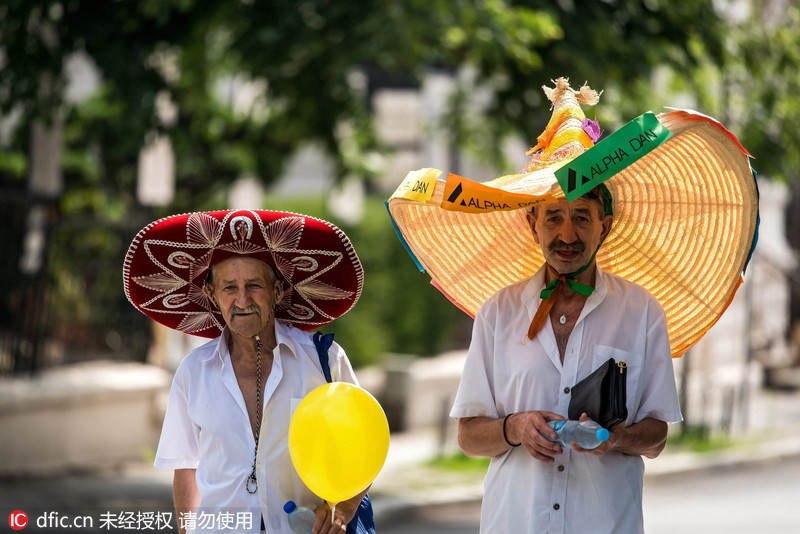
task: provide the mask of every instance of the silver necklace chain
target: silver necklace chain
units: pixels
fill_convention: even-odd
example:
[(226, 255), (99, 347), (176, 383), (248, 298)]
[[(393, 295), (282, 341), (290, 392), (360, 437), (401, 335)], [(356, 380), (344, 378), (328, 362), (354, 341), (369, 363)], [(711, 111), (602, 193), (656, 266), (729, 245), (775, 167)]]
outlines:
[(251, 473), (248, 477), (246, 483), (246, 490), (251, 494), (255, 494), (258, 489), (258, 485), (256, 473), (258, 446), (260, 433), (261, 419), (261, 356), (262, 342), (257, 334), (255, 338), (257, 345), (257, 350), (256, 391), (256, 418), (255, 441), (254, 461)]

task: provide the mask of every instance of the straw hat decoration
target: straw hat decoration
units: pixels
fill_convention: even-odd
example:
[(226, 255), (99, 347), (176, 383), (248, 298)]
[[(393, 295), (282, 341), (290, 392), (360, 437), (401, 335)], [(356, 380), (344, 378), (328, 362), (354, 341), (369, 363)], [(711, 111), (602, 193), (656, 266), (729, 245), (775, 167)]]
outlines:
[(543, 88), (553, 104), (552, 118), (530, 152), (529, 162), (521, 172), (482, 183), (430, 168), (410, 172), (386, 204), (398, 234), (419, 268), (430, 275), (432, 283), (454, 304), (473, 317), (484, 300), (502, 288), (532, 275), (545, 263), (524, 216), (531, 206), (566, 198), (571, 201), (598, 185), (607, 187), (606, 210), (614, 215), (614, 225), (595, 258), (601, 268), (642, 286), (657, 298), (666, 312), (672, 355), (678, 358), (716, 322), (732, 300), (757, 239), (758, 197), (755, 174), (749, 164), (750, 155), (732, 134), (716, 120), (691, 110), (675, 110), (657, 115), (645, 113), (598, 143), (600, 132), (596, 122), (586, 119), (580, 105), (595, 105), (601, 95), (585, 85), (575, 92), (564, 77), (557, 79), (554, 88)]

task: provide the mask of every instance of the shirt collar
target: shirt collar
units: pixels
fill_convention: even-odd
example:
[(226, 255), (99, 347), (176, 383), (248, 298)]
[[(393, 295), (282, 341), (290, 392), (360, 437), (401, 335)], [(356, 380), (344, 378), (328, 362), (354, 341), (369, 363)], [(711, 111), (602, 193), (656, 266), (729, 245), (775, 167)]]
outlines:
[(275, 325), (275, 330), (277, 346), (284, 345), (292, 356), (296, 358), (298, 353), (297, 341), (293, 335), (292, 328), (276, 320)]
[[(275, 324), (276, 346), (279, 347), (282, 345), (288, 349), (289, 354), (296, 358), (298, 353), (297, 341), (292, 334), (292, 328), (276, 320)], [(227, 324), (223, 329), (222, 334), (217, 338), (215, 350), (212, 352), (211, 357), (217, 357), (222, 364), (230, 360), (230, 356), (228, 347), (228, 343), (231, 334)]]
[(597, 265), (596, 271), (595, 290), (587, 300), (587, 303), (592, 302), (596, 302), (599, 304), (605, 297), (607, 293), (607, 286), (606, 281), (608, 274), (607, 272), (601, 269), (599, 265)]
[[(540, 293), (546, 284), (545, 281), (546, 264), (544, 264), (529, 280), (521, 295), (524, 304), (528, 309), (530, 317), (532, 318), (541, 302)], [(605, 279), (608, 274), (596, 264), (596, 270), (595, 289), (587, 299), (582, 315), (584, 315), (593, 309), (602, 302), (607, 293), (607, 288)]]
[(230, 336), (230, 331), (226, 325), (223, 329), (222, 333), (216, 340), (216, 346), (209, 359), (216, 357), (224, 367), (225, 362), (230, 360), (230, 356), (228, 348), (228, 340)]

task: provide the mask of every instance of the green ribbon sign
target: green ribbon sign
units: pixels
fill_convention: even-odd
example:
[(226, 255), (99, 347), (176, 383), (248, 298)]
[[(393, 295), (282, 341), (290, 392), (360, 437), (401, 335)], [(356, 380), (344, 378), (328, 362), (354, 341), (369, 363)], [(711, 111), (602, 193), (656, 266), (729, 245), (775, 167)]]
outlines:
[(572, 201), (590, 191), (633, 163), (667, 140), (673, 134), (661, 124), (652, 112), (648, 112), (633, 120), (569, 163), (556, 171), (555, 175), (568, 201)]

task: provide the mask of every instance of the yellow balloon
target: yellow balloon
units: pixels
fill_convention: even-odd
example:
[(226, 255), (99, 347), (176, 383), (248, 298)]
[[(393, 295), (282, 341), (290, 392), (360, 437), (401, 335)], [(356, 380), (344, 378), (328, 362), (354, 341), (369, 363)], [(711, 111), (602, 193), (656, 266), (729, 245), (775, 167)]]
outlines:
[(331, 382), (318, 387), (307, 394), (297, 407), (292, 417), (289, 428), (288, 441), (291, 460), (300, 478), (313, 493), (330, 503), (338, 503), (352, 498), (368, 487), (379, 473), (387, 456), (389, 444), (389, 428), (387, 419), (380, 405), (375, 398), (362, 388), (343, 382)]

